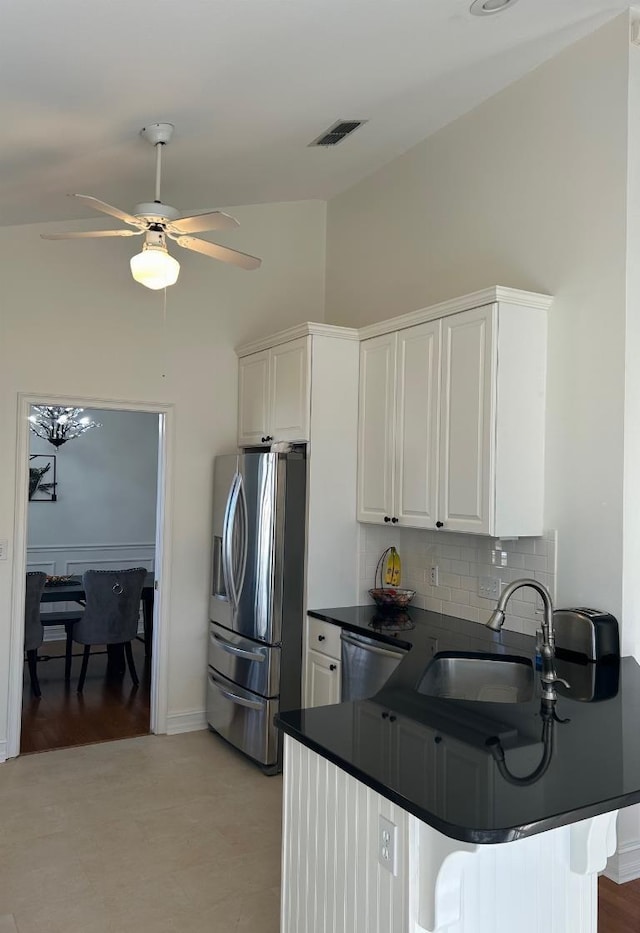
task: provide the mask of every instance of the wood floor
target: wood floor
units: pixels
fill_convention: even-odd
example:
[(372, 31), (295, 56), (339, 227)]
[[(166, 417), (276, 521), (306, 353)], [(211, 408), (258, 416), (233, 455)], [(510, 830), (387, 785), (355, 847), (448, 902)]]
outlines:
[(599, 912), (598, 933), (640, 933), (640, 880), (633, 881), (619, 886), (602, 875), (599, 879)]
[[(46, 642), (39, 650), (40, 655), (58, 656), (38, 663), (38, 674), (42, 695), (39, 700), (31, 694), (28, 668), (24, 665), (21, 753), (36, 752), (149, 734), (150, 712), (150, 663), (145, 663), (143, 643), (134, 640), (133, 649), (140, 687), (133, 688), (129, 674), (107, 674), (107, 654), (91, 655), (83, 695), (76, 693), (81, 657), (74, 657), (70, 687), (64, 687), (64, 642)], [(74, 646), (74, 654), (82, 649)]]

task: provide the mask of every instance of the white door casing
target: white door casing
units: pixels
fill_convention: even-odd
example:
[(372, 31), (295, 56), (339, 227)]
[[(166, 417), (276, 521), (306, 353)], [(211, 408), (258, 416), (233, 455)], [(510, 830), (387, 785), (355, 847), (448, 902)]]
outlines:
[(63, 406), (122, 411), (141, 411), (159, 414), (158, 500), (155, 549), (156, 587), (154, 605), (150, 728), (153, 733), (162, 734), (167, 732), (168, 696), (168, 620), (170, 600), (171, 541), (170, 536), (173, 503), (172, 486), (174, 438), (174, 405), (166, 404), (83, 397), (75, 397), (17, 393), (18, 415), (17, 458), (15, 502), (14, 560), (12, 586), (12, 607), (9, 652), (9, 681), (7, 689), (7, 758), (17, 757), (20, 749), (23, 668), (24, 616), (28, 503), (27, 487), (28, 481), (29, 426), (28, 417), (32, 405), (46, 403)]

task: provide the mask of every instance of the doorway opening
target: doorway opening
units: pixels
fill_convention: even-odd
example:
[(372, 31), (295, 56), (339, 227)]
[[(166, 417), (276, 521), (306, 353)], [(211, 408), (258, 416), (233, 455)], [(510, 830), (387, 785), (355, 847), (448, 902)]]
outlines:
[[(165, 530), (168, 524), (168, 431), (172, 411), (165, 406), (21, 396), (19, 400), (19, 468), (16, 486), (16, 534), (9, 715), (8, 756), (166, 731), (166, 568), (168, 564)], [(49, 427), (51, 410), (66, 423), (63, 408), (85, 409), (74, 417), (86, 427), (62, 442)], [(86, 678), (81, 682), (86, 657)]]

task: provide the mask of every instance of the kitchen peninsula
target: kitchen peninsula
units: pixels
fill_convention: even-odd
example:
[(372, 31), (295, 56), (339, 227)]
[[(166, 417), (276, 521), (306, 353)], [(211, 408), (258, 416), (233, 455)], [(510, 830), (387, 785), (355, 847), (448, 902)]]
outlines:
[[(539, 673), (533, 669), (535, 646), (533, 638), (505, 631), (496, 634), (472, 622), (412, 609), (413, 630), (377, 636), (383, 641), (394, 640), (411, 649), (383, 689), (372, 699), (279, 714), (278, 724), (285, 733), (285, 792), (282, 933), (398, 933), (402, 931), (464, 933), (595, 933), (597, 922), (597, 876), (615, 847), (616, 810), (640, 801), (640, 737), (635, 713), (640, 703), (640, 669), (633, 659), (588, 665), (557, 658), (558, 673), (568, 681), (551, 711), (541, 703)], [(517, 702), (497, 702), (497, 695), (474, 701), (430, 696), (425, 671), (438, 657), (470, 652), (526, 666), (531, 672), (531, 693)], [(320, 611), (313, 615), (345, 628), (376, 634), (371, 625), (373, 606)]]

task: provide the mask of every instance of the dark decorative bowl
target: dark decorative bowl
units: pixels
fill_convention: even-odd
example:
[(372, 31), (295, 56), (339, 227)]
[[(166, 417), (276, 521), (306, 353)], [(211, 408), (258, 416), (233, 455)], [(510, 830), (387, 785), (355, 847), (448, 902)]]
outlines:
[(391, 587), (371, 588), (369, 594), (379, 608), (387, 611), (391, 611), (406, 608), (416, 594), (414, 590)]

